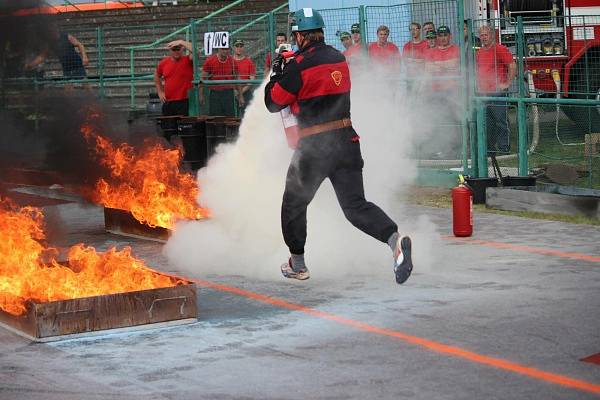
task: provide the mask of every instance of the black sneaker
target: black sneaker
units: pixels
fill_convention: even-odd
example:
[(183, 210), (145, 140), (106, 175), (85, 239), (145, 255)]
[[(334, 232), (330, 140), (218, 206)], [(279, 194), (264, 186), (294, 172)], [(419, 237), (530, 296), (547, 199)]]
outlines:
[(289, 258), (287, 262), (281, 265), (281, 271), (284, 277), (292, 279), (304, 280), (309, 279), (310, 275), (307, 268), (303, 268), (298, 271), (294, 270), (292, 266), (291, 258)]
[(396, 278), (396, 282), (399, 284), (403, 283), (410, 277), (413, 267), (411, 255), (411, 239), (407, 236), (403, 236), (398, 239), (394, 256), (394, 270)]

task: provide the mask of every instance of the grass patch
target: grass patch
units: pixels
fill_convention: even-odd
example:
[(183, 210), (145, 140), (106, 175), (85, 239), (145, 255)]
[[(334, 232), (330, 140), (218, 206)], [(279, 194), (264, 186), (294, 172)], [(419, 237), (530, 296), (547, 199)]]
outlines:
[[(504, 215), (527, 218), (580, 224), (600, 226), (600, 219), (593, 218), (582, 216), (574, 216), (558, 214), (552, 214), (524, 211), (507, 211), (488, 208), (483, 204), (476, 204), (474, 207), (474, 212), (480, 212)], [(409, 203), (424, 206), (439, 208), (452, 208), (452, 202), (450, 189), (422, 187), (412, 187), (409, 194), (406, 197)]]

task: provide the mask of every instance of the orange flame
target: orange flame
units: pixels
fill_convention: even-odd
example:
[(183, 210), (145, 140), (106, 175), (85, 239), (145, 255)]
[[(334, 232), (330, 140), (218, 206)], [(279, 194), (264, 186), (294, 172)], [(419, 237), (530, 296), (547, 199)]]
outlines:
[[(130, 211), (137, 220), (152, 227), (161, 227), (173, 229), (177, 219), (202, 219), (210, 216), (209, 210), (200, 207), (196, 201), (199, 191), (193, 175), (180, 172), (179, 167), (182, 156), (179, 150), (167, 149), (158, 143), (147, 143), (139, 150), (125, 143), (116, 146), (106, 138), (96, 133), (91, 123), (86, 123), (81, 127), (81, 131), (87, 140), (93, 142), (95, 151), (100, 159), (100, 163), (110, 170), (110, 176), (100, 179), (96, 184), (91, 200), (106, 207)], [(99, 114), (89, 113), (89, 119), (95, 118)]]
[(114, 247), (103, 253), (96, 252), (94, 248), (79, 243), (68, 250), (69, 267), (60, 264), (57, 260), (58, 251), (43, 244), (45, 237), (43, 228), (44, 218), (40, 209), (32, 207), (17, 207), (8, 200), (0, 198), (0, 282), (0, 309), (14, 315), (20, 315), (26, 312), (26, 301), (45, 302), (175, 286), (182, 281), (149, 270), (143, 261), (132, 256), (129, 246), (118, 252)]

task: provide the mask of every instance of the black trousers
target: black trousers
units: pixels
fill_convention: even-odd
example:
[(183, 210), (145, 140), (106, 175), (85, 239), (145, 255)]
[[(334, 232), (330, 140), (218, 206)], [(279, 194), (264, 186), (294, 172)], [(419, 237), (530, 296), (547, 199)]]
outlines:
[(385, 243), (392, 234), (399, 228), (378, 206), (365, 200), (362, 171), (364, 163), (361, 154), (359, 141), (351, 141), (355, 133), (351, 127), (338, 130), (315, 135), (301, 139), (300, 146), (295, 152), (288, 170), (281, 212), (282, 229), (284, 240), (292, 254), (303, 254), (307, 233), (307, 208), (323, 181), (327, 178), (331, 181), (339, 203), (346, 218), (357, 228), (369, 235)]
[(171, 116), (180, 115), (187, 116), (189, 112), (189, 99), (182, 99), (184, 100), (167, 101), (163, 103), (162, 108), (162, 112), (163, 116)]

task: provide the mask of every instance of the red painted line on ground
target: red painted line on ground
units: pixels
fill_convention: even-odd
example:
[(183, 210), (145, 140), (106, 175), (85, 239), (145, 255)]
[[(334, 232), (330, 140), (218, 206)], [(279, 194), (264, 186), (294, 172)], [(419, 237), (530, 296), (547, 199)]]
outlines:
[(598, 353), (581, 359), (580, 361), (597, 364), (600, 365), (600, 353)]
[(543, 381), (600, 395), (600, 385), (537, 369), (502, 359), (479, 354), (454, 346), (447, 345), (401, 332), (371, 325), (355, 320), (347, 318), (276, 298), (242, 289), (213, 282), (194, 279), (190, 280), (201, 286), (241, 296), (285, 309), (301, 312), (311, 316), (334, 322), (367, 332), (399, 339), (405, 342), (423, 347), (431, 351), (464, 359), (476, 363), (519, 374)]
[(556, 256), (561, 258), (565, 258), (581, 260), (600, 263), (600, 256), (590, 255), (572, 252), (567, 252), (546, 248), (536, 247), (506, 243), (489, 241), (467, 238), (460, 238), (452, 236), (443, 236), (443, 239), (470, 244), (478, 245), (486, 247), (492, 247), (494, 248), (521, 251), (538, 254)]

